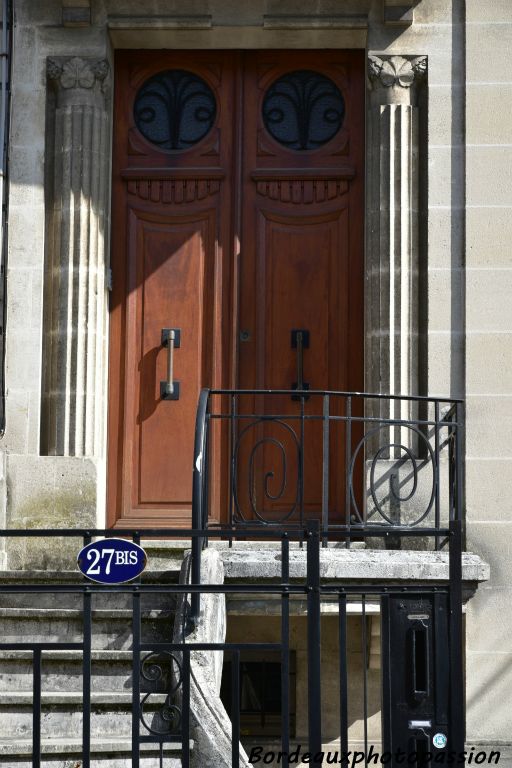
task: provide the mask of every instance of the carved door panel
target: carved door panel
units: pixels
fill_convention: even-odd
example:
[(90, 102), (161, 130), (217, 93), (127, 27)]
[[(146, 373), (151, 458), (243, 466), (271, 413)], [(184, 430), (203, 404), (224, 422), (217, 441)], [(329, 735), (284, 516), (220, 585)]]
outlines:
[[(311, 389), (362, 389), (362, 246), (363, 58), (361, 52), (155, 52), (125, 51), (116, 53), (115, 134), (113, 162), (112, 265), (108, 479), (108, 512), (110, 524), (137, 526), (186, 526), (190, 524), (192, 456), (197, 399), (201, 387), (290, 388), (298, 380), (297, 361), (302, 349), (304, 377)], [(317, 512), (321, 485), (321, 429), (308, 425), (303, 457), (307, 490), (306, 512)], [(212, 516), (223, 520), (227, 506), (227, 461), (221, 462), (221, 434), (213, 439)], [(293, 501), (293, 483), (288, 482), (285, 492), (266, 507), (277, 520)], [(341, 430), (332, 429), (332, 460), (341, 466), (343, 453)], [(274, 461), (275, 442), (257, 453), (261, 468)], [(298, 406), (288, 397), (277, 404), (285, 415)], [(331, 498), (340, 500), (344, 493), (343, 482), (335, 479)], [(161, 338), (173, 331), (175, 341), (164, 348)], [(316, 414), (319, 406), (312, 397), (305, 407)], [(265, 437), (272, 437), (275, 426), (266, 428)], [(166, 383), (171, 370), (175, 386)], [(249, 440), (243, 450), (250, 456)]]
[[(246, 53), (244, 73), (244, 120), (243, 217), (240, 318), (241, 338), (239, 375), (241, 388), (268, 389), (290, 389), (302, 377), (305, 387), (314, 390), (361, 390), (363, 386), (362, 366), (363, 336), (362, 297), (364, 96), (363, 61), (360, 52), (269, 52)], [(266, 407), (289, 418), (257, 424), (245, 432), (240, 443), (240, 465), (254, 463), (240, 480), (236, 511), (241, 519), (298, 520), (301, 512), (318, 517), (322, 496), (322, 426), (319, 420), (306, 420), (301, 434), (301, 402), (287, 397), (245, 400), (245, 407), (259, 413)], [(345, 491), (345, 442), (342, 422), (330, 427), (330, 521), (344, 519)], [(306, 417), (323, 414), (321, 397), (301, 400)], [(302, 348), (297, 342), (297, 331), (302, 331)], [(302, 473), (303, 489), (297, 487)], [(333, 399), (331, 408), (341, 407)]]
[[(236, 54), (127, 52), (116, 54), (115, 135), (113, 178), (112, 266), (113, 284), (111, 303), (108, 498), (109, 520), (121, 525), (190, 526), (192, 461), (196, 405), (201, 387), (227, 385), (229, 291), (230, 287), (233, 111)], [(173, 348), (173, 379), (179, 382), (179, 399), (165, 399), (169, 349), (162, 345), (162, 328), (180, 331)]]

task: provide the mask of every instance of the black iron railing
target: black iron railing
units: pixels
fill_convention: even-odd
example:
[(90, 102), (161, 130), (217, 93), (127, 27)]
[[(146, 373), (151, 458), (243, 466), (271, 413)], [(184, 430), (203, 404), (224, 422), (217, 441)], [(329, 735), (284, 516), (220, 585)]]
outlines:
[[(370, 735), (370, 695), (377, 679), (368, 664), (369, 610), (378, 611), (382, 622), (382, 669), (379, 674), (382, 697), (382, 750), (410, 749), (410, 739), (421, 748), (428, 748), (435, 729), (448, 733), (447, 751), (458, 753), (464, 750), (462, 655), (461, 525), (457, 519), (427, 535), (445, 537), (449, 543), (449, 578), (442, 583), (395, 583), (378, 580), (370, 584), (348, 583), (322, 577), (322, 534), (319, 522), (311, 520), (304, 529), (278, 533), (275, 528), (245, 528), (244, 538), (255, 543), (274, 538), (280, 542), (279, 577), (269, 580), (261, 578), (218, 584), (203, 583), (163, 584), (146, 579), (116, 586), (92, 583), (78, 573), (69, 583), (34, 582), (30, 575), (13, 583), (0, 583), (0, 601), (7, 596), (52, 595), (56, 601), (70, 595), (81, 598), (82, 638), (72, 642), (60, 638), (39, 642), (25, 635), (7, 642), (0, 628), (0, 664), (5, 652), (30, 652), (32, 659), (32, 766), (39, 768), (44, 757), (44, 740), (49, 734), (42, 713), (45, 706), (42, 671), (46, 652), (75, 651), (81, 655), (82, 691), (81, 766), (90, 768), (94, 746), (91, 729), (93, 705), (92, 672), (95, 625), (93, 607), (101, 595), (128, 595), (132, 605), (128, 628), (131, 638), (131, 736), (129, 743), (132, 768), (140, 768), (143, 745), (153, 744), (160, 753), (160, 766), (164, 768), (167, 745), (179, 743), (182, 768), (190, 766), (190, 738), (202, 725), (192, 707), (191, 687), (197, 684), (194, 675), (195, 652), (223, 652), (230, 661), (231, 766), (239, 768), (241, 753), (241, 693), (240, 658), (245, 651), (278, 653), (281, 661), (280, 707), (281, 711), (280, 749), (288, 755), (301, 734), (293, 734), (290, 725), (290, 614), (294, 599), (306, 604), (307, 640), (307, 688), (298, 692), (307, 709), (307, 731), (300, 739), (303, 751), (319, 755), (324, 739), (322, 690), (322, 603), (337, 611), (338, 682), (335, 694), (332, 677), (329, 681), (329, 710), (338, 707), (339, 753), (343, 755), (349, 750), (349, 723), (355, 716), (362, 721), (365, 756), (376, 739)], [(276, 642), (261, 642), (255, 637), (238, 642), (198, 642), (186, 630), (159, 642), (143, 636), (141, 600), (158, 594), (175, 595), (188, 601), (189, 596), (234, 595), (248, 599), (263, 596), (277, 602), (280, 623)], [(98, 537), (123, 536), (135, 541), (179, 537), (200, 542), (205, 530), (160, 529), (142, 530), (52, 530), (1, 530), (0, 536), (11, 542), (27, 537), (52, 542), (57, 549), (65, 539), (76, 539), (76, 550)], [(355, 605), (361, 616), (359, 635), (362, 665), (358, 674), (350, 665), (347, 638), (347, 619)], [(405, 639), (416, 632), (428, 632), (421, 657), (408, 643), (409, 664), (423, 666), (416, 675), (404, 661), (397, 639)], [(402, 674), (402, 684), (419, 699), (410, 702), (410, 714), (401, 700), (393, 700), (392, 690)], [(301, 571), (290, 576), (290, 551), (292, 545), (305, 547)], [(348, 538), (385, 537), (383, 527), (359, 531), (353, 528), (345, 532)], [(233, 536), (232, 528), (216, 528), (207, 533), (213, 541)], [(397, 628), (391, 620), (397, 609), (411, 625)], [(426, 688), (415, 694), (413, 679), (429, 678)], [(165, 698), (160, 707), (147, 709), (155, 693)], [(410, 527), (403, 535), (416, 537), (418, 530)], [(317, 756), (309, 761), (319, 767), (323, 761)]]
[[(349, 532), (384, 527), (388, 547), (401, 546), (403, 531), (425, 537), (432, 535), (435, 549), (441, 549), (445, 541), (441, 529), (454, 520), (462, 520), (462, 454), (463, 402), (457, 399), (323, 391), (251, 390), (203, 390), (200, 395), (196, 422), (193, 479), (193, 527), (206, 533), (204, 540), (196, 540), (195, 547), (200, 549), (206, 541), (207, 533), (220, 524), (232, 530), (234, 538), (242, 536), (244, 528), (303, 529), (308, 518), (320, 520), (324, 546), (330, 538), (342, 539), (349, 548), (353, 539)], [(194, 577), (198, 579), (199, 553), (195, 550)]]
[[(451, 399), (321, 391), (251, 390), (204, 390), (200, 393), (196, 423), (193, 480), (193, 525), (199, 529), (211, 528), (215, 520), (238, 531), (245, 526), (303, 527), (307, 519), (319, 519), (324, 533), (341, 533), (371, 525), (389, 525), (395, 535), (400, 528), (420, 527), (436, 528), (462, 516), (462, 477), (461, 448), (463, 417), (463, 401)], [(216, 478), (216, 489), (212, 496), (212, 475)]]

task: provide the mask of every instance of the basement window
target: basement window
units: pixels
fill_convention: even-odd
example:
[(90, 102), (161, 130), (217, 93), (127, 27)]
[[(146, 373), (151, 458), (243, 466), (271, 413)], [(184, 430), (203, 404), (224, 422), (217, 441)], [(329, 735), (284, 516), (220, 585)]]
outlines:
[[(263, 653), (242, 651), (240, 655), (240, 695), (239, 699), (241, 736), (280, 736), (282, 731), (281, 672), (281, 656), (279, 652), (271, 652)], [(290, 735), (295, 736), (296, 707), (295, 702), (296, 675), (295, 653), (290, 651), (289, 700), (289, 709)], [(221, 689), (221, 699), (229, 716), (232, 711), (231, 693), (232, 661), (226, 653), (224, 662)]]

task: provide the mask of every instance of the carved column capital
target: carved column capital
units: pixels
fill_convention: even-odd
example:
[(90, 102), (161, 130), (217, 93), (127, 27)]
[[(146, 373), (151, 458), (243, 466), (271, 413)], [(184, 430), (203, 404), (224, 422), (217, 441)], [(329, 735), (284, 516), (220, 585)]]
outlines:
[(427, 56), (377, 55), (371, 53), (368, 57), (368, 75), (370, 86), (375, 96), (374, 101), (380, 104), (404, 103), (411, 104), (415, 102), (415, 88), (425, 79), (427, 68)]
[(69, 102), (86, 104), (94, 102), (99, 95), (100, 99), (105, 93), (109, 83), (109, 62), (105, 59), (99, 59), (75, 57), (48, 57), (47, 62), (47, 77), (57, 90), (59, 101), (65, 103)]

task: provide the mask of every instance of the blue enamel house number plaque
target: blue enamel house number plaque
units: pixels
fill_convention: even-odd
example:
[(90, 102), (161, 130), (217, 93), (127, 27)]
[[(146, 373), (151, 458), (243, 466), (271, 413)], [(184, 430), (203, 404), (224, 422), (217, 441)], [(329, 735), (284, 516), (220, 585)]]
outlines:
[(128, 540), (117, 538), (107, 538), (87, 545), (80, 550), (77, 560), (78, 567), (85, 576), (93, 581), (103, 584), (121, 584), (132, 580), (138, 577), (146, 567), (147, 557), (143, 548)]

